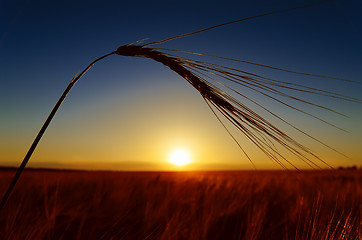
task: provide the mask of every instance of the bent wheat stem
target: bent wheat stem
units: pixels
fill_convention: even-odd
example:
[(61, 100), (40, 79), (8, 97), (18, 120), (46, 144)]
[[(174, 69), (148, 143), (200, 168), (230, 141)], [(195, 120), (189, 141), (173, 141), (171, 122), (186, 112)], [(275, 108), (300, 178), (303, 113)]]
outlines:
[(0, 203), (0, 211), (1, 211), (9, 197), (19, 178), (34, 151), (40, 140), (50, 123), (59, 108), (69, 92), (74, 85), (92, 66), (97, 62), (109, 56), (114, 54), (116, 52), (112, 52), (112, 53), (107, 54), (95, 60), (90, 64), (78, 75), (74, 76), (55, 105), (51, 112), (44, 123), (28, 151), (24, 159), (18, 169), (13, 179), (3, 197)]

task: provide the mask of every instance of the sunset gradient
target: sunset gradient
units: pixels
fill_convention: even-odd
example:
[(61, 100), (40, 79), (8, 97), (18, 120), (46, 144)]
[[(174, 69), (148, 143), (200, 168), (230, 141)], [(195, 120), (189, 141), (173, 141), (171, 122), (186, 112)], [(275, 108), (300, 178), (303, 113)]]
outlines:
[[(148, 38), (145, 42), (161, 40), (168, 37), (197, 30), (220, 23), (275, 10), (304, 4), (306, 1), (253, 1), (253, 3), (240, 1), (204, 2), (183, 1), (179, 5), (166, 1), (129, 1), (125, 3), (117, 1), (64, 1), (56, 2), (19, 0), (0, 3), (1, 24), (0, 29), (0, 115), (0, 165), (18, 166), (47, 116), (72, 77), (94, 59), (114, 50), (121, 45)], [(156, 171), (163, 170), (178, 170), (169, 160), (169, 154), (175, 149), (183, 148), (192, 155), (192, 162), (184, 166), (185, 170), (253, 169), (252, 165), (213, 114), (195, 89), (182, 78), (159, 63), (146, 59), (117, 56), (111, 56), (95, 65), (74, 87), (59, 110), (29, 162), (30, 167)], [(338, 77), (362, 82), (362, 29), (361, 4), (358, 0), (345, 1), (337, 0), (313, 7), (237, 23), (197, 35), (179, 39), (155, 46), (192, 51), (245, 60), (298, 71)], [(277, 125), (333, 166), (362, 166), (362, 104), (311, 96), (310, 101), (325, 105), (347, 115), (349, 118), (308, 106), (300, 107), (346, 130), (345, 132), (264, 99), (257, 100), (300, 128), (348, 156), (347, 158), (302, 135), (283, 125)], [(322, 88), (358, 98), (362, 97), (362, 84), (297, 76), (228, 61), (220, 61), (225, 65), (269, 75), (280, 80), (297, 79), (316, 88)], [(226, 123), (253, 161), (257, 169), (279, 168), (243, 135)], [(304, 163), (290, 155), (289, 160), (301, 168), (309, 168)]]

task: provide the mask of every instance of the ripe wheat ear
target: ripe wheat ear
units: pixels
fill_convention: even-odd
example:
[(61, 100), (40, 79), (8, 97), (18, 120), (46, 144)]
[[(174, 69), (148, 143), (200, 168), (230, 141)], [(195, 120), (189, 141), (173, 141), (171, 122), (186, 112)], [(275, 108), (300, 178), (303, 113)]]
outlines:
[[(226, 127), (213, 109), (217, 110), (239, 130), (269, 158), (277, 164), (284, 168), (288, 168), (285, 163), (297, 169), (295, 165), (280, 153), (276, 145), (280, 146), (288, 151), (303, 161), (309, 166), (313, 168), (321, 168), (314, 159), (327, 166), (332, 168), (329, 164), (300, 143), (247, 106), (225, 91), (222, 90), (209, 81), (213, 81), (222, 86), (231, 92), (236, 94), (260, 107), (279, 120), (287, 124), (303, 134), (342, 155), (347, 157), (342, 153), (295, 126), (239, 91), (217, 80), (215, 76), (230, 82), (236, 83), (248, 89), (256, 92), (296, 111), (300, 112), (341, 130), (344, 130), (319, 117), (298, 108), (279, 99), (279, 97), (287, 98), (341, 115), (347, 117), (341, 113), (329, 108), (289, 94), (282, 90), (288, 90), (324, 96), (352, 102), (362, 103), (361, 99), (346, 96), (335, 92), (328, 91), (290, 82), (285, 82), (261, 76), (257, 74), (233, 68), (205, 62), (197, 61), (158, 51), (152, 48), (148, 48), (143, 45), (125, 45), (119, 47), (115, 53), (118, 55), (143, 57), (152, 59), (161, 63), (168, 67), (190, 83), (202, 96), (214, 114), (228, 132), (236, 142), (245, 155), (254, 166), (252, 160), (237, 140)], [(263, 67), (286, 71), (295, 74), (308, 75), (306, 74), (265, 65), (260, 65)], [(332, 77), (309, 74), (309, 75), (343, 81), (354, 82), (349, 80), (336, 78)], [(228, 60), (239, 61), (234, 59)]]

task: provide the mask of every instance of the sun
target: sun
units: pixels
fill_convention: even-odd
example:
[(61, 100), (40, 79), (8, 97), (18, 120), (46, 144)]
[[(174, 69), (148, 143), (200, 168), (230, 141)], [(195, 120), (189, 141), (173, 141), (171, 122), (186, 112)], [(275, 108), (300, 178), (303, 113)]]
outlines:
[(171, 153), (169, 158), (169, 162), (177, 166), (183, 166), (189, 164), (191, 161), (189, 153), (187, 151), (180, 149), (176, 149), (178, 150), (175, 150)]

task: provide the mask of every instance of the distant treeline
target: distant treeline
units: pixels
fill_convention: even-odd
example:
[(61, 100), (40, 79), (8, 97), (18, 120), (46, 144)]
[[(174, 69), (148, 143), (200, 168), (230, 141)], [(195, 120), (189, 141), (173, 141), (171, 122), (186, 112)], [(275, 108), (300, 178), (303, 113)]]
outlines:
[[(349, 167), (341, 167), (343, 166), (338, 167), (338, 170), (357, 170), (358, 169), (356, 165)], [(362, 169), (362, 166), (359, 168)]]

